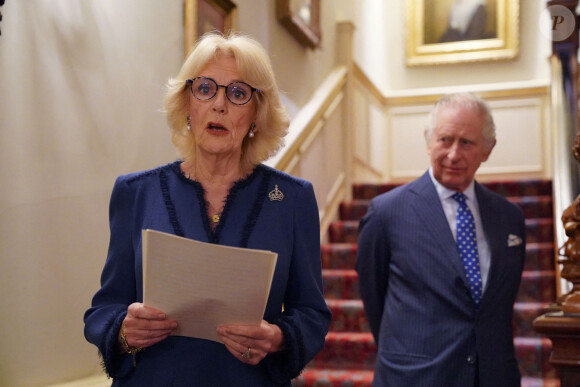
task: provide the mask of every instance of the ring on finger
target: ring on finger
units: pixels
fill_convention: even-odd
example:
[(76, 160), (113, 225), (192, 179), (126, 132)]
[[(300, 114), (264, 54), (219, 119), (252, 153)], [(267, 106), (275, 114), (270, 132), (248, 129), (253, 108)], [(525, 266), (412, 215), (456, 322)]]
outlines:
[(241, 355), (243, 359), (249, 360), (248, 359), (250, 358), (251, 354), (251, 349), (249, 346), (246, 351)]

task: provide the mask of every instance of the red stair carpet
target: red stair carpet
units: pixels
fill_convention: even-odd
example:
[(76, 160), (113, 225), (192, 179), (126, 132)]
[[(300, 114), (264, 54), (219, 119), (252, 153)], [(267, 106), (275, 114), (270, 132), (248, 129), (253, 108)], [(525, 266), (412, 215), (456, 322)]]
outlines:
[[(358, 289), (358, 277), (354, 269), (356, 258), (358, 223), (367, 210), (370, 199), (395, 187), (390, 184), (369, 185), (360, 184), (353, 186), (353, 201), (340, 203), (340, 220), (332, 223), (328, 231), (329, 243), (322, 245), (322, 261), (325, 295), (327, 302), (333, 313), (333, 318), (324, 349), (293, 382), (293, 387), (356, 387), (371, 386), (377, 349), (368, 327)], [(535, 333), (532, 328), (532, 320), (542, 313), (542, 309), (556, 299), (554, 260), (554, 219), (552, 205), (552, 187), (550, 181), (493, 182), (484, 185), (521, 206), (526, 216), (527, 234), (527, 257), (521, 285), (514, 309), (513, 326), (517, 358), (522, 375), (522, 387), (558, 387), (560, 383), (555, 369), (549, 365), (548, 360), (551, 349), (551, 342)]]

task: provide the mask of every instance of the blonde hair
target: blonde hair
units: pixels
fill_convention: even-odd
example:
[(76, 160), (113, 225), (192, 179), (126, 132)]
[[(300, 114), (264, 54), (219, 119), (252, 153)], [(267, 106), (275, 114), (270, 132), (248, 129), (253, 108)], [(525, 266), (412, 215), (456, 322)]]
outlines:
[(231, 56), (235, 58), (238, 72), (243, 81), (260, 90), (252, 95), (256, 100), (256, 135), (252, 138), (245, 137), (242, 144), (242, 154), (240, 162), (242, 169), (247, 172), (277, 153), (284, 144), (284, 136), (288, 133), (289, 120), (286, 110), (281, 103), (279, 92), (270, 60), (266, 50), (255, 40), (249, 37), (236, 34), (224, 35), (216, 31), (202, 35), (186, 59), (176, 77), (168, 80), (164, 104), (166, 119), (171, 131), (171, 138), (180, 158), (184, 160), (193, 160), (195, 156), (195, 138), (187, 130), (187, 121), (190, 93), (186, 80), (197, 77), (206, 64), (223, 56)]

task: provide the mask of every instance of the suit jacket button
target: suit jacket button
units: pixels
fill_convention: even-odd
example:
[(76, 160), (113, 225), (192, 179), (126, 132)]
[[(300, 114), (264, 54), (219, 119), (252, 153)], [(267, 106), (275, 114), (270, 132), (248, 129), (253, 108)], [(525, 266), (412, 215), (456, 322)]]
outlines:
[(471, 355), (470, 354), (467, 358), (468, 365), (469, 364), (475, 364), (475, 360), (476, 360), (475, 356)]

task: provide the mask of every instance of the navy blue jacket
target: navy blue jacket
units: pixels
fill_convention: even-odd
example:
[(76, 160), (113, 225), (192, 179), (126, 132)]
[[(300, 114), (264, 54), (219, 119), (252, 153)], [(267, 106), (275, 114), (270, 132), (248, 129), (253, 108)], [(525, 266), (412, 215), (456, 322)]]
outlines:
[(521, 209), (504, 198), (475, 183), (475, 190), (485, 235), (491, 251), (491, 263), (486, 286), (480, 306), (476, 311), (469, 291), (460, 255), (430, 175), (426, 172), (420, 179), (374, 198), (368, 211), (360, 223), (356, 269), (359, 275), (361, 295), (372, 332), (378, 347), (374, 385), (383, 387), (418, 386), (433, 386), (458, 387), (473, 386), (478, 372), (480, 387), (520, 387), (520, 376), (514, 350), (512, 327), (513, 305), (518, 291), (525, 258), (525, 221)]
[[(203, 188), (200, 184), (185, 177), (180, 170), (180, 161), (151, 170), (122, 176), (116, 180), (110, 203), (110, 246), (101, 279), (101, 287), (92, 299), (92, 306), (85, 314), (85, 338), (98, 347), (108, 374), (114, 378), (113, 386), (262, 386), (287, 385), (323, 347), (331, 316), (323, 296), (320, 254), (319, 216), (312, 185), (308, 182), (285, 174), (263, 165), (257, 166), (250, 176), (235, 183), (230, 191), (217, 229), (212, 233), (206, 213)], [(269, 355), (256, 366), (244, 364), (230, 354), (223, 344), (207, 340), (173, 336), (138, 353), (134, 368), (131, 356), (119, 352), (117, 336), (128, 305), (142, 301), (141, 229), (157, 230), (205, 242), (273, 251), (278, 253), (277, 264), (264, 316), (265, 321), (279, 325), (284, 335), (285, 348), (283, 352)], [(277, 188), (283, 195), (283, 200), (271, 200), (270, 195)], [(252, 278), (239, 278), (240, 286)]]

